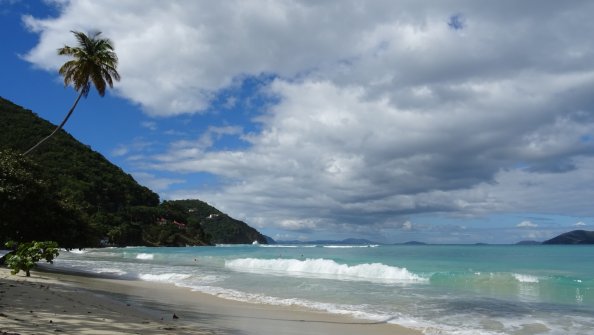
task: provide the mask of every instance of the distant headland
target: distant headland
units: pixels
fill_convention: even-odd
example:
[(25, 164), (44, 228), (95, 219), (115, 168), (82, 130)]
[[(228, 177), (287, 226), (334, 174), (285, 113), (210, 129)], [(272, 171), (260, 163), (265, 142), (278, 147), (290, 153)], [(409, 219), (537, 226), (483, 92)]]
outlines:
[(543, 244), (594, 244), (594, 231), (575, 230), (565, 233), (561, 234), (551, 239), (544, 241)]

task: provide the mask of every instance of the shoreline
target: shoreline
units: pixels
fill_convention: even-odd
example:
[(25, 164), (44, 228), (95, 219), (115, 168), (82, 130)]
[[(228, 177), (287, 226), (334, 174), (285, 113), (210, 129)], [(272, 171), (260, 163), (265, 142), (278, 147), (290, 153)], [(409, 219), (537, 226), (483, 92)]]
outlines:
[(45, 271), (33, 270), (30, 278), (21, 273), (12, 276), (7, 268), (0, 267), (0, 334), (54, 334), (58, 332), (69, 334), (209, 334), (274, 335), (278, 334), (293, 335), (301, 334), (382, 335), (419, 335), (421, 332), (393, 324), (361, 320), (352, 317), (288, 306), (276, 306), (232, 301), (169, 284), (99, 277), (83, 273)]

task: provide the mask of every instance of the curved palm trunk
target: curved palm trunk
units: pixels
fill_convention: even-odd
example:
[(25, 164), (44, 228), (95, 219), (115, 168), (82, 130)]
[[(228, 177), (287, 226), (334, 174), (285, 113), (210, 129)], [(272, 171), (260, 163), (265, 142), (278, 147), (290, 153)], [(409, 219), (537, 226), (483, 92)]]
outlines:
[(54, 131), (49, 135), (40, 141), (32, 147), (25, 152), (23, 153), (23, 157), (27, 155), (46, 141), (53, 136), (60, 130), (61, 130), (73, 112), (82, 96), (83, 96), (84, 90), (81, 90), (77, 98), (66, 116), (63, 120), (60, 125), (58, 125)]

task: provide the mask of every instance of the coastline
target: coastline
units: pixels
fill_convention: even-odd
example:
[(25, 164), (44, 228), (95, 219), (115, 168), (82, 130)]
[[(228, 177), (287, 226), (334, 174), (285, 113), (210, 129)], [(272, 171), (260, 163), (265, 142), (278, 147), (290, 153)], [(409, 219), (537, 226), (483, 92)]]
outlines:
[(135, 280), (111, 279), (75, 273), (32, 271), (31, 277), (25, 277), (22, 272), (17, 275), (11, 275), (8, 269), (0, 267), (0, 334), (54, 334), (58, 332), (69, 334), (220, 334), (264, 335), (331, 334), (354, 335), (358, 334), (379, 335), (389, 334), (402, 335), (422, 334), (417, 331), (392, 324), (359, 320), (352, 317), (308, 310), (296, 307), (284, 307), (231, 301), (173, 285)]

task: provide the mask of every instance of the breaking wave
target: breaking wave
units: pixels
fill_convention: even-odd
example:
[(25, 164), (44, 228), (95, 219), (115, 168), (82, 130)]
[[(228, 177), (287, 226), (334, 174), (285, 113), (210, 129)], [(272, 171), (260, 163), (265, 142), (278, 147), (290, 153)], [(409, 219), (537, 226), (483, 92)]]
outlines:
[(539, 278), (534, 276), (529, 275), (521, 274), (514, 273), (513, 276), (518, 282), (525, 283), (539, 283)]
[(332, 260), (324, 259), (308, 259), (304, 260), (292, 259), (265, 259), (244, 258), (240, 259), (230, 260), (225, 261), (225, 267), (234, 271), (256, 273), (263, 273), (277, 275), (286, 275), (293, 276), (358, 281), (364, 281), (388, 283), (412, 283), (427, 282), (428, 280), (403, 268), (390, 266), (379, 263), (370, 263), (354, 265), (340, 264)]
[(154, 255), (153, 254), (145, 253), (139, 253), (136, 257), (136, 259), (145, 260), (152, 260), (154, 259)]
[(326, 248), (343, 249), (364, 248), (375, 248), (380, 246), (376, 244), (371, 244), (369, 245), (325, 245), (322, 247)]
[(190, 278), (190, 274), (167, 273), (163, 273), (165, 274), (142, 274), (138, 275), (138, 276), (141, 280), (155, 282), (172, 283), (177, 284), (182, 280)]

